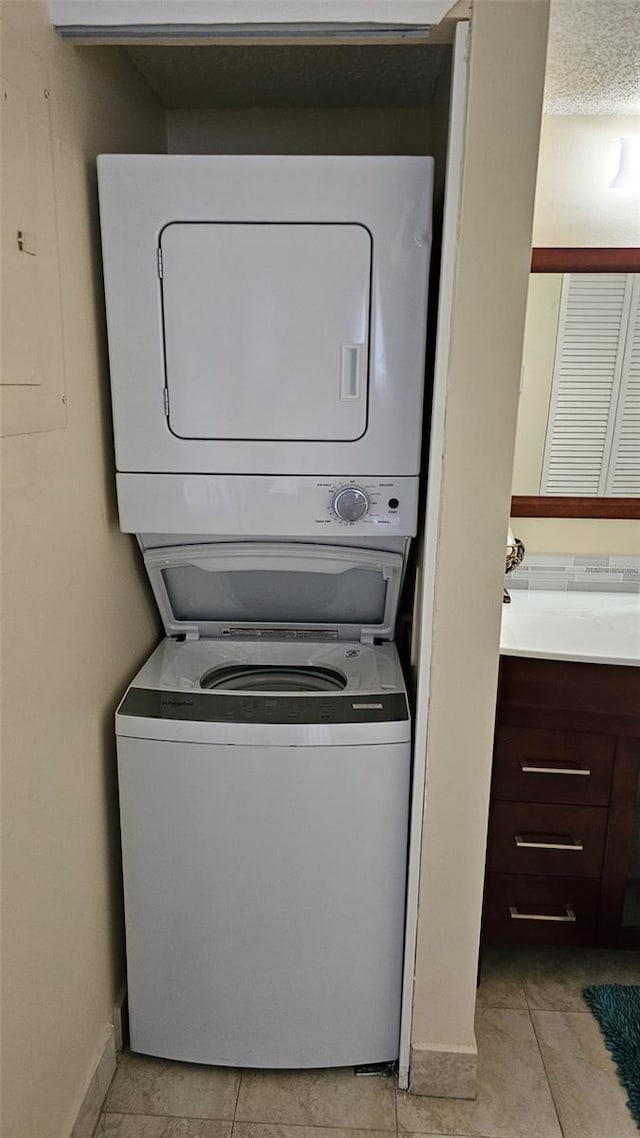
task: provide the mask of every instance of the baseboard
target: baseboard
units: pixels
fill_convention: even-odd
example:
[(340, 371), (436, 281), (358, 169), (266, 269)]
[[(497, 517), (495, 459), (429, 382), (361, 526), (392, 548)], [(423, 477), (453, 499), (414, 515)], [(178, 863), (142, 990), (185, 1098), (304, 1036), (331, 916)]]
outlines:
[(115, 1033), (115, 1041), (116, 1051), (120, 1052), (128, 1042), (128, 1013), (127, 990), (127, 984), (125, 979), (118, 994), (114, 1008), (113, 1017), (113, 1022)]
[(476, 1095), (477, 1069), (477, 1050), (474, 1039), (473, 1045), (469, 1047), (428, 1048), (412, 1047), (411, 1056), (409, 1089), (412, 1094), (426, 1096), (451, 1098), (474, 1099)]
[(83, 1098), (70, 1134), (70, 1138), (90, 1138), (93, 1134), (108, 1090), (116, 1069), (116, 1031), (113, 1024), (109, 1024), (105, 1032), (105, 1037), (99, 1049)]

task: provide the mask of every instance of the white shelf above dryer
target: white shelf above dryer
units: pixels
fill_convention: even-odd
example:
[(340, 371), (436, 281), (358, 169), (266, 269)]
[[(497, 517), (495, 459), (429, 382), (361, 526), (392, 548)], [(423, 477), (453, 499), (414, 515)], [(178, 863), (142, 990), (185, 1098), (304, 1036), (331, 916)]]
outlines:
[(161, 39), (164, 43), (203, 39), (213, 42), (239, 38), (304, 40), (332, 37), (379, 41), (428, 38), (430, 28), (440, 22), (453, 6), (452, 0), (50, 0), (50, 21), (63, 36), (77, 42), (85, 42), (98, 39), (102, 42), (136, 42), (142, 39)]

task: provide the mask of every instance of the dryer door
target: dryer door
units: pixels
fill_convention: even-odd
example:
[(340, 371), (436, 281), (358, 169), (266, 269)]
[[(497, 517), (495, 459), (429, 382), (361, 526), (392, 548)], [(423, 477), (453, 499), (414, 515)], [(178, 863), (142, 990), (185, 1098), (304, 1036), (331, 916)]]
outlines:
[(161, 235), (163, 316), (169, 428), (183, 439), (242, 440), (354, 441), (365, 433), (367, 422), (368, 359), (371, 258), (371, 233), (358, 224), (209, 223), (175, 223), (167, 225)]
[(144, 561), (167, 634), (248, 639), (360, 640), (393, 639), (403, 568), (403, 556), (398, 553), (346, 547), (287, 542), (222, 542), (212, 544), (146, 549)]

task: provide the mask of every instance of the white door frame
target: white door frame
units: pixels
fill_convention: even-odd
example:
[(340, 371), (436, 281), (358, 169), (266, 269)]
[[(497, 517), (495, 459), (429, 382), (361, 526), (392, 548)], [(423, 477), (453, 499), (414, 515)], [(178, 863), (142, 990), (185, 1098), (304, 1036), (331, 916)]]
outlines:
[(416, 601), (421, 615), (417, 630), (419, 636), (416, 709), (408, 870), (404, 969), (399, 1062), (399, 1087), (408, 1090), (413, 1012), (414, 976), (418, 918), (418, 899), (426, 773), (427, 730), (430, 686), (432, 627), (434, 607), (435, 570), (439, 526), (446, 398), (459, 214), (461, 197), (467, 100), (469, 22), (459, 22), (456, 28), (453, 50), (440, 277), (428, 474), (422, 547)]

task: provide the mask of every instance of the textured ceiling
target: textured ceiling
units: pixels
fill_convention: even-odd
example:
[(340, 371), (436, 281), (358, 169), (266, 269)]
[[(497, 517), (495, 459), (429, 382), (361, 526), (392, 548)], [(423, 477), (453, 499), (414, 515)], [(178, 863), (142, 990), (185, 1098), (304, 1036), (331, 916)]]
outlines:
[(552, 0), (545, 91), (545, 113), (569, 115), (640, 114), (640, 0)]
[(178, 109), (229, 107), (425, 107), (430, 105), (437, 75), (448, 48), (441, 45), (399, 45), (364, 45), (185, 46), (135, 45), (127, 48), (129, 56), (165, 106)]

